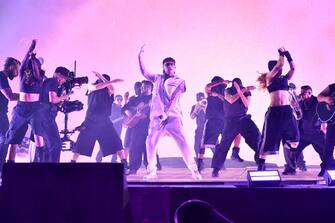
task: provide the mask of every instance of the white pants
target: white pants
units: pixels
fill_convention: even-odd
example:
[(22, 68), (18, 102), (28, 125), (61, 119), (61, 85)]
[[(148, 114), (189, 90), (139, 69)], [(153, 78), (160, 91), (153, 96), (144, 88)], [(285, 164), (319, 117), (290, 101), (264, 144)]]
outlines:
[(178, 146), (181, 151), (183, 159), (189, 170), (193, 172), (197, 170), (197, 167), (194, 159), (195, 155), (194, 150), (191, 150), (187, 142), (183, 131), (183, 127), (182, 123), (181, 118), (175, 117), (169, 117), (167, 122), (163, 127), (161, 124), (161, 120), (158, 118), (153, 118), (150, 123), (149, 135), (148, 135), (146, 143), (147, 147), (148, 171), (149, 172), (155, 171), (156, 169), (157, 160), (156, 156), (157, 150), (156, 146), (160, 137), (167, 134), (173, 138), (176, 142)]

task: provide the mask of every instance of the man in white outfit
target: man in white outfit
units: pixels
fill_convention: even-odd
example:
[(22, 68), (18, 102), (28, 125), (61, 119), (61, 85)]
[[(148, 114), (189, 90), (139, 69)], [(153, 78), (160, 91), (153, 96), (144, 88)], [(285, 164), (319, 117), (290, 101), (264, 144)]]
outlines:
[(146, 141), (147, 147), (147, 153), (148, 165), (147, 170), (148, 174), (143, 178), (148, 179), (153, 179), (157, 178), (156, 157), (156, 153), (157, 151), (156, 146), (160, 137), (165, 135), (166, 133), (172, 137), (173, 137), (182, 153), (183, 159), (191, 173), (194, 179), (200, 180), (201, 176), (197, 169), (197, 167), (194, 159), (195, 155), (193, 150), (191, 150), (187, 142), (183, 131), (182, 120), (181, 121), (182, 115), (179, 100), (181, 94), (185, 92), (186, 89), (184, 80), (175, 75), (176, 68), (174, 59), (170, 57), (163, 59), (163, 74), (150, 74), (146, 70), (142, 60), (142, 55), (144, 51), (142, 45), (138, 56), (140, 68), (143, 76), (147, 79), (153, 82), (154, 86), (151, 106), (150, 117), (149, 134)]

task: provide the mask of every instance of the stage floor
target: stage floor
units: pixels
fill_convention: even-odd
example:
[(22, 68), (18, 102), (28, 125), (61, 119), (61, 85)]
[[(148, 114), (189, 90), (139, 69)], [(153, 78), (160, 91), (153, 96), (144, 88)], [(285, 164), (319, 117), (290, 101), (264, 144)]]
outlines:
[[(151, 180), (144, 180), (143, 177), (146, 173), (146, 169), (142, 168), (138, 171), (136, 175), (127, 175), (127, 181), (129, 185), (148, 184), (160, 184), (164, 185), (171, 184), (177, 184), (181, 185), (186, 184), (206, 184), (214, 186), (225, 185), (247, 186), (247, 174), (248, 170), (256, 170), (256, 167), (232, 168), (227, 168), (221, 171), (219, 178), (213, 178), (211, 175), (212, 168), (207, 168), (202, 171), (203, 180), (194, 180), (191, 176), (191, 174), (189, 170), (185, 168), (175, 168), (167, 167), (157, 172), (158, 178)], [(300, 186), (307, 185), (311, 186), (312, 185), (325, 185), (324, 177), (318, 177), (317, 174), (319, 173), (320, 169), (316, 167), (308, 167), (308, 171), (297, 171), (296, 175), (282, 175), (283, 168), (270, 168), (267, 170), (278, 170), (280, 174), (283, 186), (291, 186), (295, 185)]]

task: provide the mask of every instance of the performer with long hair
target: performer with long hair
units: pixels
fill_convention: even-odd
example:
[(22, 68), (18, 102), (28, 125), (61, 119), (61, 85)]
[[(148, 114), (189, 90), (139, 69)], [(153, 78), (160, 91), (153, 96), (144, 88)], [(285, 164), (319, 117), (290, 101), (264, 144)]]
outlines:
[[(289, 86), (288, 82), (294, 74), (295, 68), (292, 58), (289, 52), (282, 47), (278, 49), (279, 55), (278, 61), (271, 60), (268, 63), (269, 72), (261, 75), (258, 79), (261, 88), (267, 88), (270, 95), (270, 105), (266, 113), (265, 117), (260, 148), (260, 159), (258, 165), (258, 170), (265, 170), (265, 160), (267, 155), (278, 154), (280, 143), (282, 140), (284, 149), (288, 149), (291, 160), (296, 160), (296, 149), (299, 143), (300, 137), (297, 122), (290, 104)], [(284, 57), (286, 57), (290, 66), (290, 70), (286, 75), (282, 75), (282, 70), (284, 63)], [(291, 165), (295, 166), (295, 162)]]

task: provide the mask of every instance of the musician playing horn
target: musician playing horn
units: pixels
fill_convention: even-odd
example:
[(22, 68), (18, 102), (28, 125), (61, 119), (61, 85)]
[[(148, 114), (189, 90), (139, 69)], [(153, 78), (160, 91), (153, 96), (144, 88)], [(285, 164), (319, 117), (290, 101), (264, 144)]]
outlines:
[[(335, 143), (335, 125), (332, 121), (331, 123), (328, 123), (326, 133), (326, 145), (324, 150), (323, 157), (324, 166), (319, 175), (320, 176), (324, 175), (326, 169), (334, 169), (335, 165), (333, 154)], [(328, 85), (320, 94), (319, 94), (317, 98), (319, 102), (324, 102), (326, 103), (333, 108), (335, 101), (334, 94), (335, 96), (335, 83)]]
[[(295, 160), (296, 149), (299, 143), (299, 132), (297, 122), (290, 104), (289, 86), (288, 82), (294, 74), (295, 68), (292, 58), (289, 52), (282, 47), (278, 49), (279, 55), (278, 61), (272, 60), (268, 62), (268, 66), (269, 72), (260, 75), (258, 79), (261, 88), (267, 88), (270, 94), (270, 105), (268, 111), (266, 112), (261, 143), (260, 146), (260, 160), (258, 166), (258, 170), (265, 170), (265, 160), (267, 155), (276, 154), (278, 153), (280, 143), (282, 140), (284, 149), (288, 149), (291, 160)], [(284, 63), (284, 57), (286, 57), (290, 66), (290, 70), (286, 75), (282, 75), (282, 70)], [(294, 167), (295, 163), (293, 163)]]
[(76, 162), (79, 156), (80, 155), (91, 156), (94, 148), (95, 142), (98, 141), (104, 157), (118, 152), (122, 163), (127, 167), (127, 161), (126, 161), (121, 140), (114, 127), (112, 122), (110, 121), (111, 107), (114, 100), (114, 89), (113, 84), (120, 82), (124, 80), (117, 79), (110, 81), (110, 77), (106, 74), (102, 75), (96, 72), (93, 72), (100, 78), (93, 84), (89, 85), (87, 94), (88, 98), (88, 107), (85, 119), (82, 125), (82, 128), (73, 149), (73, 156), (71, 162)]
[[(323, 154), (325, 146), (325, 134), (323, 131), (323, 127), (321, 122), (320, 122), (316, 112), (316, 109), (318, 102), (317, 98), (312, 94), (312, 88), (307, 85), (301, 87), (301, 91), (299, 96), (301, 99), (299, 103), (303, 113), (302, 117), (298, 122), (299, 126), (300, 138), (299, 145), (297, 148), (297, 165), (300, 169), (298, 162), (301, 153), (307, 146), (312, 145), (313, 147), (320, 157), (321, 160), (323, 160)], [(285, 169), (283, 173), (285, 175), (293, 175), (296, 173), (295, 168), (291, 164), (291, 160), (287, 160), (287, 164), (285, 165)], [(323, 176), (324, 162), (321, 165), (321, 170), (319, 176)]]

